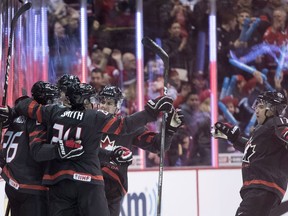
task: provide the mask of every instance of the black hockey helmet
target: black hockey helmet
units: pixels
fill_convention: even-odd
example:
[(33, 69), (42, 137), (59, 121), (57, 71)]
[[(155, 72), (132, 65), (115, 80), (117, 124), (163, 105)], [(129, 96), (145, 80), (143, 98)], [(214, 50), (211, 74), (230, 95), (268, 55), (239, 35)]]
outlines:
[(34, 84), (31, 89), (31, 93), (34, 99), (35, 100), (40, 104), (44, 105), (53, 103), (55, 99), (59, 98), (59, 92), (57, 87), (48, 82), (40, 81), (39, 81), (35, 83)]
[(69, 86), (75, 83), (80, 83), (80, 79), (77, 76), (73, 75), (65, 74), (61, 76), (57, 82), (57, 86), (60, 91), (66, 92), (68, 87)]
[(123, 101), (123, 95), (121, 89), (119, 87), (113, 86), (107, 85), (109, 86), (105, 86), (98, 94), (98, 99), (100, 102), (106, 98), (113, 99), (115, 100), (115, 104), (118, 109), (120, 109)]
[(285, 110), (287, 106), (287, 99), (284, 94), (280, 93), (282, 92), (272, 91), (266, 91), (264, 92), (259, 94), (252, 107), (252, 108), (256, 108), (259, 103), (264, 104), (266, 105), (266, 109), (268, 109), (272, 111), (276, 116), (281, 116), (285, 114)]
[(83, 110), (85, 109), (84, 104), (85, 99), (88, 99), (90, 103), (93, 103), (91, 98), (92, 98), (95, 96), (96, 92), (95, 88), (93, 88), (90, 84), (84, 83), (75, 83), (67, 87), (66, 95), (68, 98), (70, 102), (72, 110)]

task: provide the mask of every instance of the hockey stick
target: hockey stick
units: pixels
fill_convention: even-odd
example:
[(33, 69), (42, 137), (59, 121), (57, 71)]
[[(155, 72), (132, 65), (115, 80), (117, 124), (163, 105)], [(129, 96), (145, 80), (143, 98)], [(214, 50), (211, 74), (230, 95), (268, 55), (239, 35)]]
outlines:
[[(162, 191), (163, 180), (164, 162), (164, 147), (165, 141), (166, 135), (165, 137), (166, 127), (166, 123), (165, 125), (166, 117), (165, 119), (166, 115), (165, 113), (162, 117), (161, 134), (161, 140), (160, 159), (159, 168), (158, 185), (158, 189), (157, 210), (157, 216), (161, 216), (161, 211)], [(169, 57), (167, 53), (151, 39), (145, 36), (142, 40), (142, 44), (158, 55), (160, 57), (164, 64), (164, 95), (167, 95), (167, 84), (168, 80), (169, 64)]]
[(5, 106), (6, 104), (7, 92), (9, 76), (10, 67), (11, 59), (12, 47), (13, 37), (17, 24), (18, 18), (25, 12), (31, 8), (32, 5), (29, 1), (22, 6), (20, 8), (16, 13), (12, 20), (11, 24), (11, 28), (9, 38), (8, 49), (6, 66), (5, 79), (4, 85), (2, 102), (2, 106)]
[[(3, 107), (6, 106), (7, 92), (8, 87), (9, 75), (11, 59), (12, 49), (13, 37), (17, 24), (18, 18), (25, 12), (31, 8), (32, 5), (29, 1), (19, 8), (19, 9), (15, 14), (12, 20), (10, 28), (9, 42), (8, 45), (7, 60), (6, 64), (5, 79), (3, 92), (2, 105)], [(9, 201), (8, 201), (6, 209), (5, 216), (8, 216), (10, 211), (10, 205)], [(2, 126), (3, 128), (2, 122), (0, 122), (0, 138), (2, 138)]]

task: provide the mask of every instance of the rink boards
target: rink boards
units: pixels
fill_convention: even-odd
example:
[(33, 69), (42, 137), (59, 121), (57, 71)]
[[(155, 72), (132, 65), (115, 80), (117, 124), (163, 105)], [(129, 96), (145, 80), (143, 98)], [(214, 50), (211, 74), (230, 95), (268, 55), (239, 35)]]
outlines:
[[(213, 169), (209, 168), (189, 169), (165, 169), (164, 173), (162, 199), (162, 216), (173, 216), (177, 215), (194, 216), (229, 216), (234, 215), (240, 201), (239, 190), (241, 186), (241, 169), (236, 167), (234, 168), (225, 168)], [(129, 191), (122, 204), (121, 212), (121, 216), (155, 216), (157, 209), (157, 198), (158, 190), (157, 186), (158, 178), (158, 170), (151, 169), (146, 171), (135, 170), (129, 171)], [(3, 179), (0, 183), (0, 204), (1, 216), (4, 215), (6, 199), (4, 189)], [(287, 193), (283, 201), (288, 199)]]

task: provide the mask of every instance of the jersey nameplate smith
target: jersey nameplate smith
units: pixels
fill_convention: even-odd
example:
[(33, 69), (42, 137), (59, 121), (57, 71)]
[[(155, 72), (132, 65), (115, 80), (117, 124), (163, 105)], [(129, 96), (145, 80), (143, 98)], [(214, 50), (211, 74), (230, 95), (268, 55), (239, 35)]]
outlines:
[(65, 111), (61, 116), (61, 117), (65, 117), (72, 118), (78, 120), (82, 120), (84, 115), (84, 113), (79, 111)]

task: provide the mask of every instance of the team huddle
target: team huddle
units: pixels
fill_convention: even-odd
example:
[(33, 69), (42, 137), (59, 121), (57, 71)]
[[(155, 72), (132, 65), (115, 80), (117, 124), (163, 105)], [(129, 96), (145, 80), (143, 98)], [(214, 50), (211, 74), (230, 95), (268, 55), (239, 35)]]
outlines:
[(9, 201), (8, 205), (12, 216), (25, 215), (46, 216), (97, 215), (102, 216), (119, 215), (121, 202), (128, 189), (127, 169), (132, 162), (132, 154), (130, 150), (132, 145), (154, 153), (160, 153), (160, 145), (161, 133), (156, 133), (148, 130), (145, 126), (148, 122), (156, 121), (161, 112), (167, 112), (166, 125), (166, 134), (165, 150), (169, 149), (171, 137), (182, 124), (183, 116), (180, 111), (174, 109), (172, 99), (167, 96), (158, 97), (147, 102), (143, 111), (137, 112), (130, 116), (122, 117), (117, 114), (120, 108), (123, 97), (121, 90), (115, 86), (106, 86), (96, 95), (92, 85), (81, 83), (77, 76), (69, 75), (63, 75), (58, 81), (56, 85), (47, 82), (39, 81), (34, 84), (31, 90), (32, 97), (22, 96), (16, 100), (13, 108), (7, 107), (0, 108), (0, 119), (6, 130), (2, 144), (3, 148), (0, 157), (1, 175), (6, 182), (5, 191)]
[[(165, 124), (165, 140), (164, 149), (168, 150), (171, 144), (171, 139), (173, 135), (182, 124), (184, 120), (181, 110), (174, 110), (172, 99), (166, 95), (148, 101), (143, 110), (126, 117), (118, 115), (123, 99), (122, 90), (115, 86), (106, 86), (97, 94), (91, 85), (82, 82), (74, 75), (63, 75), (55, 85), (47, 82), (39, 81), (32, 86), (31, 93), (32, 97), (22, 96), (16, 100), (13, 108), (7, 107), (0, 107), (0, 121), (6, 130), (2, 142), (2, 149), (0, 153), (1, 176), (6, 182), (5, 191), (9, 201), (7, 207), (6, 216), (11, 209), (11, 216), (43, 216), (47, 215), (56, 216), (119, 216), (121, 203), (128, 189), (127, 169), (132, 162), (132, 153), (130, 149), (135, 146), (154, 153), (159, 153), (162, 134), (147, 129), (146, 124), (157, 120), (158, 116), (163, 112), (167, 113)], [(243, 186), (240, 192), (242, 201), (235, 215), (248, 216), (269, 216), (272, 209), (279, 205), (286, 191), (288, 171), (287, 167), (288, 159), (287, 149), (288, 143), (288, 119), (284, 117), (287, 104), (287, 100), (283, 93), (266, 91), (260, 94), (255, 101), (253, 108), (257, 119), (257, 123), (250, 137), (241, 137), (239, 127), (216, 121), (211, 132), (214, 138), (228, 139), (236, 149), (244, 153), (242, 170)]]

